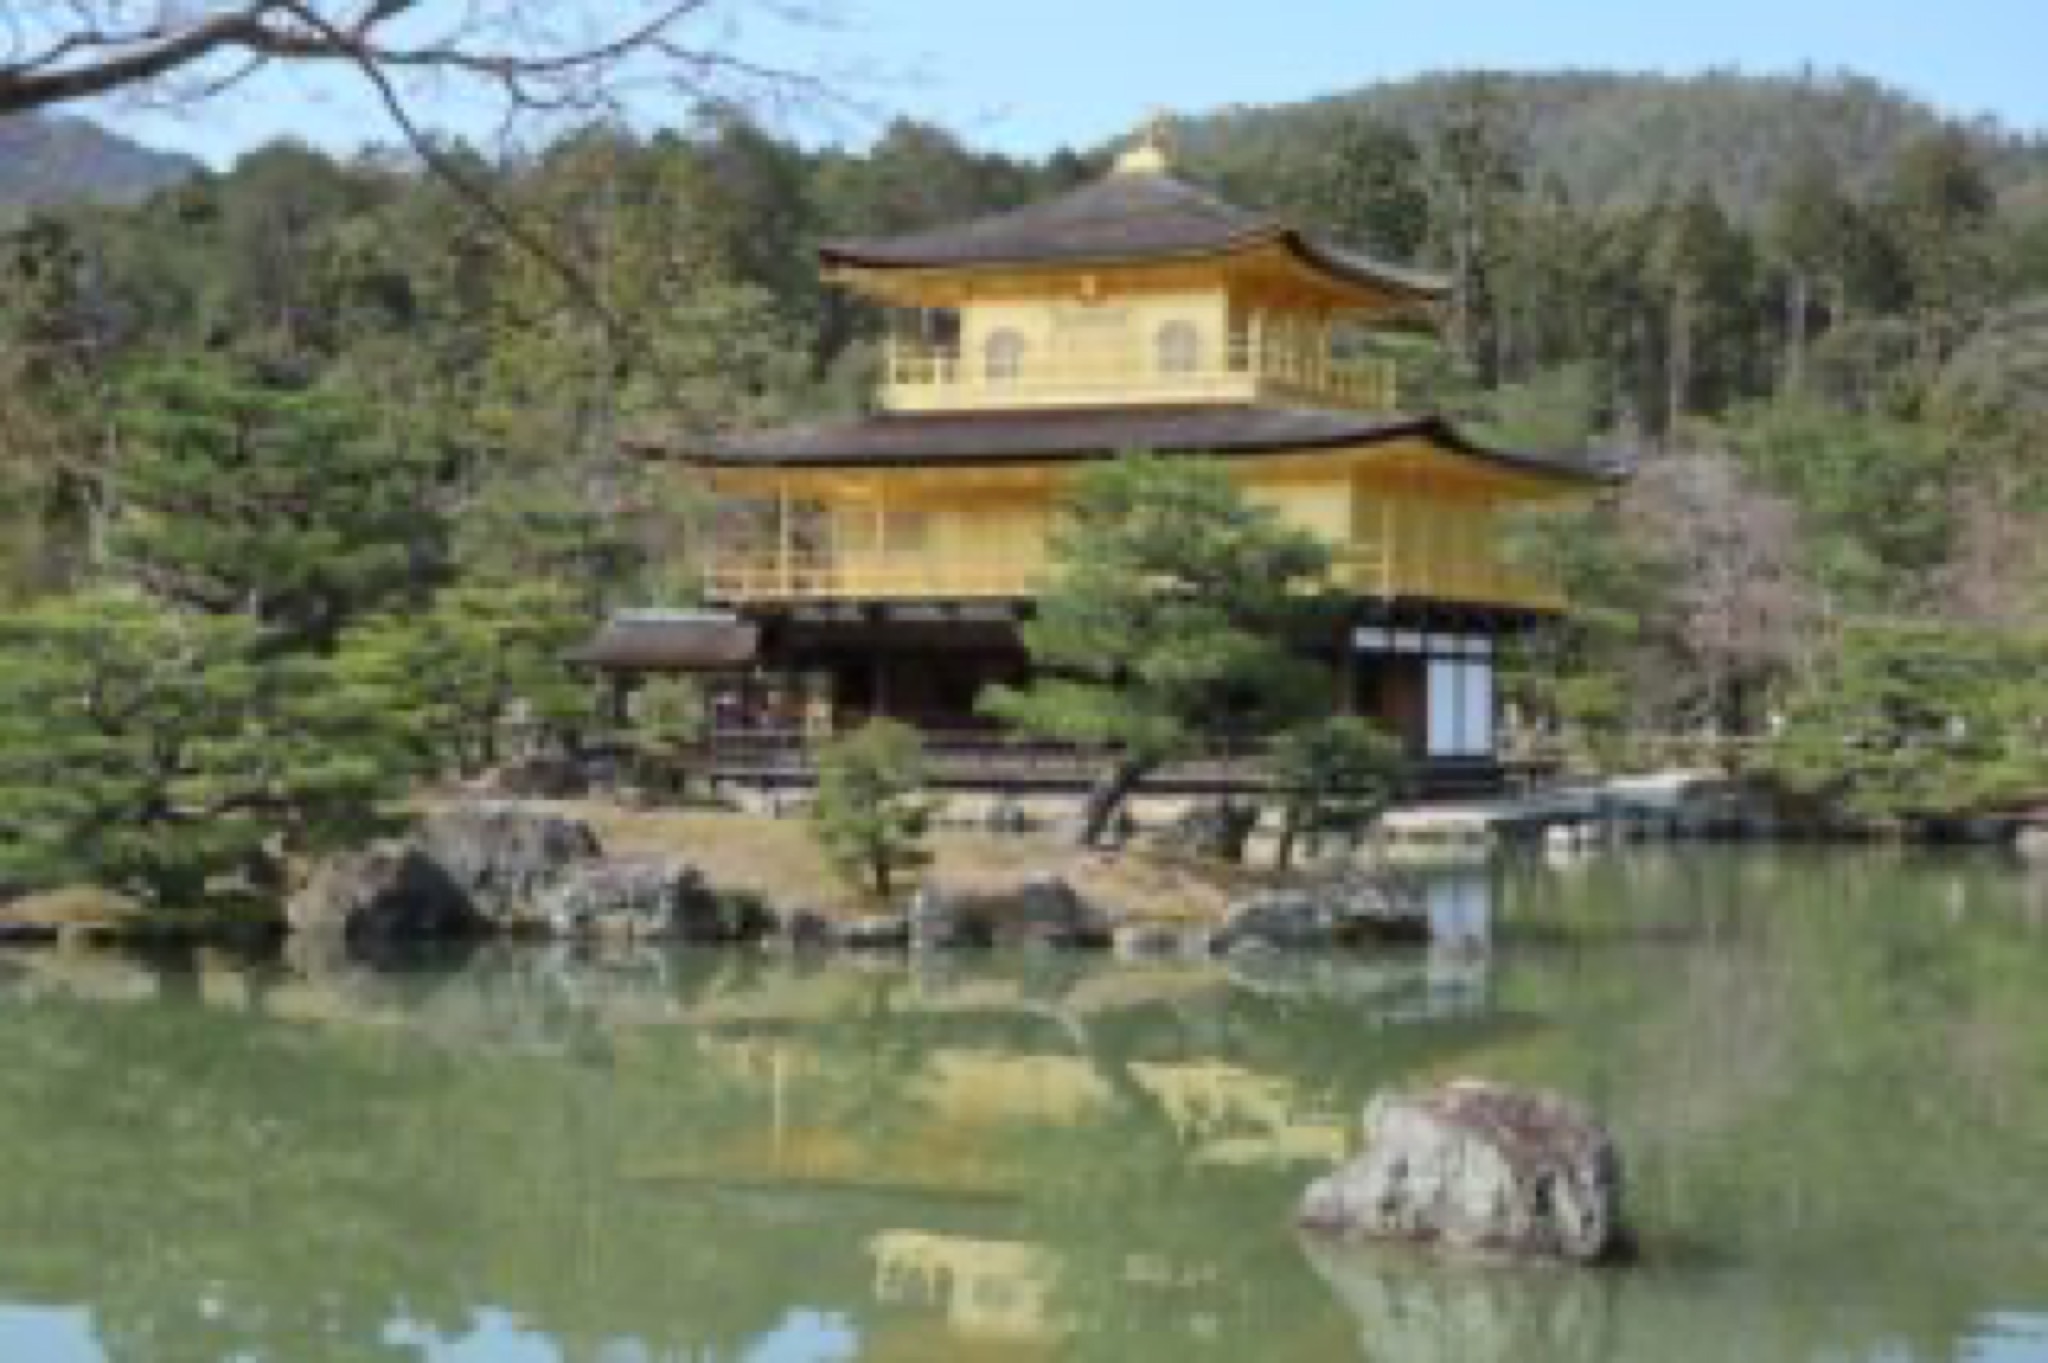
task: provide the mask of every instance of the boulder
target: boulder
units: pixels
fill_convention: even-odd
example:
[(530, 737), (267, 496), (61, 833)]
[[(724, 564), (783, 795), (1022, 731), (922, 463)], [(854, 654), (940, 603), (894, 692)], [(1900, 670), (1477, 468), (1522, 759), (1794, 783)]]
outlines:
[(536, 893), (535, 914), (556, 936), (592, 935), (630, 939), (676, 938), (712, 942), (729, 939), (718, 897), (711, 892), (696, 869), (676, 859), (661, 857), (618, 857), (576, 861), (564, 867)]
[(833, 934), (833, 942), (843, 949), (861, 951), (899, 951), (909, 948), (912, 934), (909, 919), (900, 915), (874, 915), (851, 920), (836, 925)]
[(356, 943), (458, 937), (482, 931), (489, 925), (467, 891), (435, 860), (410, 843), (383, 842), (324, 860), (288, 902), (285, 916), (294, 933)]
[(1365, 1153), (1310, 1186), (1300, 1207), (1298, 1222), (1307, 1229), (1348, 1239), (1394, 1240), (1515, 1256), (1589, 1263), (1617, 1258), (1627, 1246), (1622, 1225), (1622, 1163), (1612, 1137), (1578, 1105), (1556, 1094), (1465, 1079), (1422, 1093), (1377, 1096), (1365, 1111)]
[(913, 899), (908, 916), (911, 939), (919, 948), (938, 949), (1033, 945), (1067, 948), (1097, 948), (1110, 946), (1112, 923), (1065, 879), (1057, 874), (1034, 873), (1011, 885), (958, 889), (928, 882)]
[(1226, 799), (1195, 803), (1158, 833), (1159, 841), (1172, 848), (1206, 859), (1242, 863), (1251, 836), (1259, 821), (1260, 813), (1256, 805)]
[(1113, 946), (1117, 956), (1131, 960), (1162, 960), (1199, 955), (1204, 944), (1202, 934), (1167, 923), (1139, 922), (1117, 926), (1113, 935)]
[(1376, 944), (1426, 944), (1431, 939), (1428, 906), (1386, 878), (1361, 868), (1347, 867), (1284, 887), (1258, 891), (1233, 903), (1212, 940), (1214, 950), (1265, 949), (1304, 950)]
[(803, 907), (784, 908), (775, 931), (776, 944), (794, 950), (812, 950), (830, 946), (834, 939), (834, 924), (828, 916), (814, 909)]
[(414, 837), (419, 850), (461, 887), (481, 914), (506, 927), (543, 921), (538, 905), (544, 893), (571, 866), (598, 858), (603, 852), (596, 832), (585, 820), (517, 801), (481, 801), (458, 805), (430, 814), (420, 825)]

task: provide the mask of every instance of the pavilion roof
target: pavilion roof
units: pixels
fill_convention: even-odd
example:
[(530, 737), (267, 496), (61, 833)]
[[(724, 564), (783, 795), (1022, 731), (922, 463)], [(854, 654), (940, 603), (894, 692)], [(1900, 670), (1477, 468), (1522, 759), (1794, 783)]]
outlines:
[(619, 611), (604, 623), (592, 638), (569, 653), (568, 662), (609, 672), (632, 673), (718, 672), (745, 668), (757, 658), (760, 641), (759, 626), (726, 613), (688, 610)]
[(713, 467), (750, 468), (796, 467), (961, 466), (1090, 459), (1127, 451), (1245, 457), (1383, 444), (1416, 437), (1458, 454), (1542, 476), (1584, 481), (1603, 481), (1609, 471), (1580, 458), (1499, 449), (1470, 441), (1440, 417), (1244, 405), (1184, 405), (894, 414), (738, 433), (681, 449), (663, 442), (642, 445), (648, 453)]
[(1012, 210), (905, 235), (829, 242), (819, 252), (825, 266), (873, 271), (1130, 264), (1212, 257), (1272, 244), (1288, 252), (1312, 270), (1339, 281), (1422, 303), (1446, 294), (1448, 282), (1438, 275), (1380, 261), (1299, 230), (1275, 215), (1236, 206), (1167, 173), (1115, 173), (1055, 197)]

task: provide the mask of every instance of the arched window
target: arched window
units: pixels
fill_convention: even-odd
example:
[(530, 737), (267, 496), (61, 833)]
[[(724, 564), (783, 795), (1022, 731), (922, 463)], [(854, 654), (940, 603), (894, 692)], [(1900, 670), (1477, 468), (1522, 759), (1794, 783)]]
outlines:
[(1025, 349), (1025, 340), (1021, 333), (1011, 328), (1001, 328), (989, 333), (984, 342), (984, 363), (986, 378), (991, 382), (1013, 382), (1021, 376)]
[(1162, 374), (1184, 375), (1194, 373), (1199, 369), (1200, 353), (1200, 334), (1194, 323), (1183, 320), (1169, 321), (1158, 328), (1155, 338), (1156, 368)]

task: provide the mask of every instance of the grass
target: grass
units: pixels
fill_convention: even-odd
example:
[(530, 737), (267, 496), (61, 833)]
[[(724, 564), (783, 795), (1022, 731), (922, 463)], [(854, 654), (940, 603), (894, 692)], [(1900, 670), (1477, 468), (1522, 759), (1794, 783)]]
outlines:
[[(1254, 881), (1252, 873), (1146, 849), (1101, 853), (1080, 850), (1045, 835), (1008, 835), (942, 830), (929, 839), (933, 860), (923, 879), (963, 893), (996, 890), (1035, 874), (1058, 874), (1084, 897), (1116, 915), (1135, 921), (1205, 924), (1219, 922), (1230, 899)], [(640, 811), (600, 802), (574, 802), (561, 807), (591, 821), (608, 849), (620, 853), (671, 854), (688, 860), (719, 888), (754, 893), (774, 903), (806, 906), (842, 918), (885, 908), (846, 884), (825, 861), (805, 818), (699, 810)]]

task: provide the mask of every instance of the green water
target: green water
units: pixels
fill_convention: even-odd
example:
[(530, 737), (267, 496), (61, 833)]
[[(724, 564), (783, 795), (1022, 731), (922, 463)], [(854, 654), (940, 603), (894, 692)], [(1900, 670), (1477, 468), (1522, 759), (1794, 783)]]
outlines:
[[(1033, 959), (866, 964), (700, 954), (588, 955), (524, 947), (382, 968), (306, 954), (258, 966), (210, 956), (154, 964), (54, 955), (0, 957), (0, 1360), (429, 1359), (469, 1360), (1190, 1359), (1491, 1363), (1495, 1360), (2048, 1360), (2048, 884), (1994, 858), (1678, 850), (1445, 874), (1429, 887), (1442, 916), (1492, 935), (1491, 955), (1240, 966)], [(1436, 1263), (1405, 1253), (1318, 1255), (1288, 1228), (1297, 1191), (1336, 1154), (1376, 1086), (1468, 1073), (1561, 1085), (1607, 1113), (1624, 1142), (1645, 1263), (1605, 1274)]]

